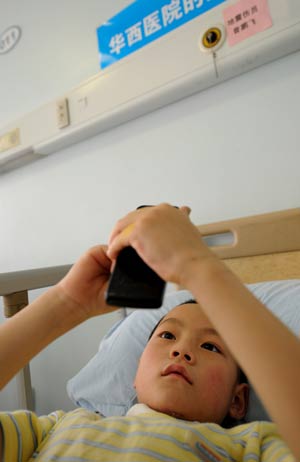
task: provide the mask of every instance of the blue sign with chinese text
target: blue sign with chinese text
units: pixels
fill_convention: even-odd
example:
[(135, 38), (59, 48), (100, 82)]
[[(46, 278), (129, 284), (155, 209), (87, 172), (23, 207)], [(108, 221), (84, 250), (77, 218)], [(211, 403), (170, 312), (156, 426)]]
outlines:
[(100, 57), (100, 66), (102, 69), (132, 53), (189, 21), (226, 1), (225, 0), (136, 0), (133, 3), (102, 25), (97, 30), (98, 42)]

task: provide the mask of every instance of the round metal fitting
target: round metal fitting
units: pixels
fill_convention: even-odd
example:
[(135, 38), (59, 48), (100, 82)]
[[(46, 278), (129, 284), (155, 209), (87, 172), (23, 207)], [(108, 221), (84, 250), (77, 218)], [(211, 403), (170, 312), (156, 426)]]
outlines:
[(219, 44), (221, 40), (223, 35), (221, 29), (218, 27), (212, 27), (205, 31), (205, 32), (202, 37), (202, 46), (207, 49), (210, 49), (214, 47)]

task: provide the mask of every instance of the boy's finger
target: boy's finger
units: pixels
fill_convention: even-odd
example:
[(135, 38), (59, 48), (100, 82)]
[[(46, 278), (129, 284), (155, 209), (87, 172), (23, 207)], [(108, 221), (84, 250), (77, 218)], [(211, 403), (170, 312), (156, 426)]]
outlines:
[(187, 214), (189, 216), (191, 212), (191, 208), (187, 206), (184, 206), (180, 207), (180, 210)]
[(130, 245), (129, 240), (129, 236), (130, 236), (134, 226), (134, 224), (130, 224), (124, 228), (120, 233), (116, 235), (110, 243), (107, 251), (107, 255), (111, 260), (115, 260), (122, 249), (122, 248), (126, 247)]
[(109, 237), (108, 244), (109, 245), (111, 244), (116, 237), (117, 236), (125, 229), (126, 229), (126, 222), (126, 218), (122, 218), (124, 219), (118, 221), (118, 222), (114, 227)]
[(108, 245), (110, 245), (113, 240), (114, 240), (116, 236), (123, 232), (126, 227), (132, 223), (136, 216), (137, 212), (135, 209), (134, 211), (133, 211), (129, 213), (117, 222), (110, 234), (108, 241)]
[(124, 230), (123, 230), (121, 234), (122, 234), (123, 237), (129, 237), (134, 227), (134, 223), (130, 223), (132, 224), (127, 225)]

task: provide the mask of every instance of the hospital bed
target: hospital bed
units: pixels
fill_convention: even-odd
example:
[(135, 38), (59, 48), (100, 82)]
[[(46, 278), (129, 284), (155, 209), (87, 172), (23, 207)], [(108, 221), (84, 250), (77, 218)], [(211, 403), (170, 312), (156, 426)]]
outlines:
[[(244, 283), (249, 284), (265, 281), (274, 281), (300, 279), (300, 207), (282, 211), (263, 214), (198, 226), (204, 240)], [(28, 304), (28, 291), (53, 285), (57, 283), (68, 271), (72, 265), (61, 266), (0, 274), (0, 295), (3, 296), (5, 317), (11, 317)], [(33, 405), (29, 364), (18, 374), (17, 379), (19, 398), (19, 408), (32, 409)], [(124, 309), (125, 317), (128, 312)]]

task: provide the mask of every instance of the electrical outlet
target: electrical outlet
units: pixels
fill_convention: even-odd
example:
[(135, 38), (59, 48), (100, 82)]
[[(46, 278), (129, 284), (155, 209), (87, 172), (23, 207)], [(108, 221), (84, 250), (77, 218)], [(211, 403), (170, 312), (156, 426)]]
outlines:
[(10, 131), (0, 136), (0, 153), (20, 145), (20, 132), (19, 127), (15, 129)]
[(69, 99), (65, 98), (58, 101), (57, 102), (57, 117), (58, 127), (61, 129), (66, 127), (70, 125), (69, 109), (68, 104), (68, 100)]

